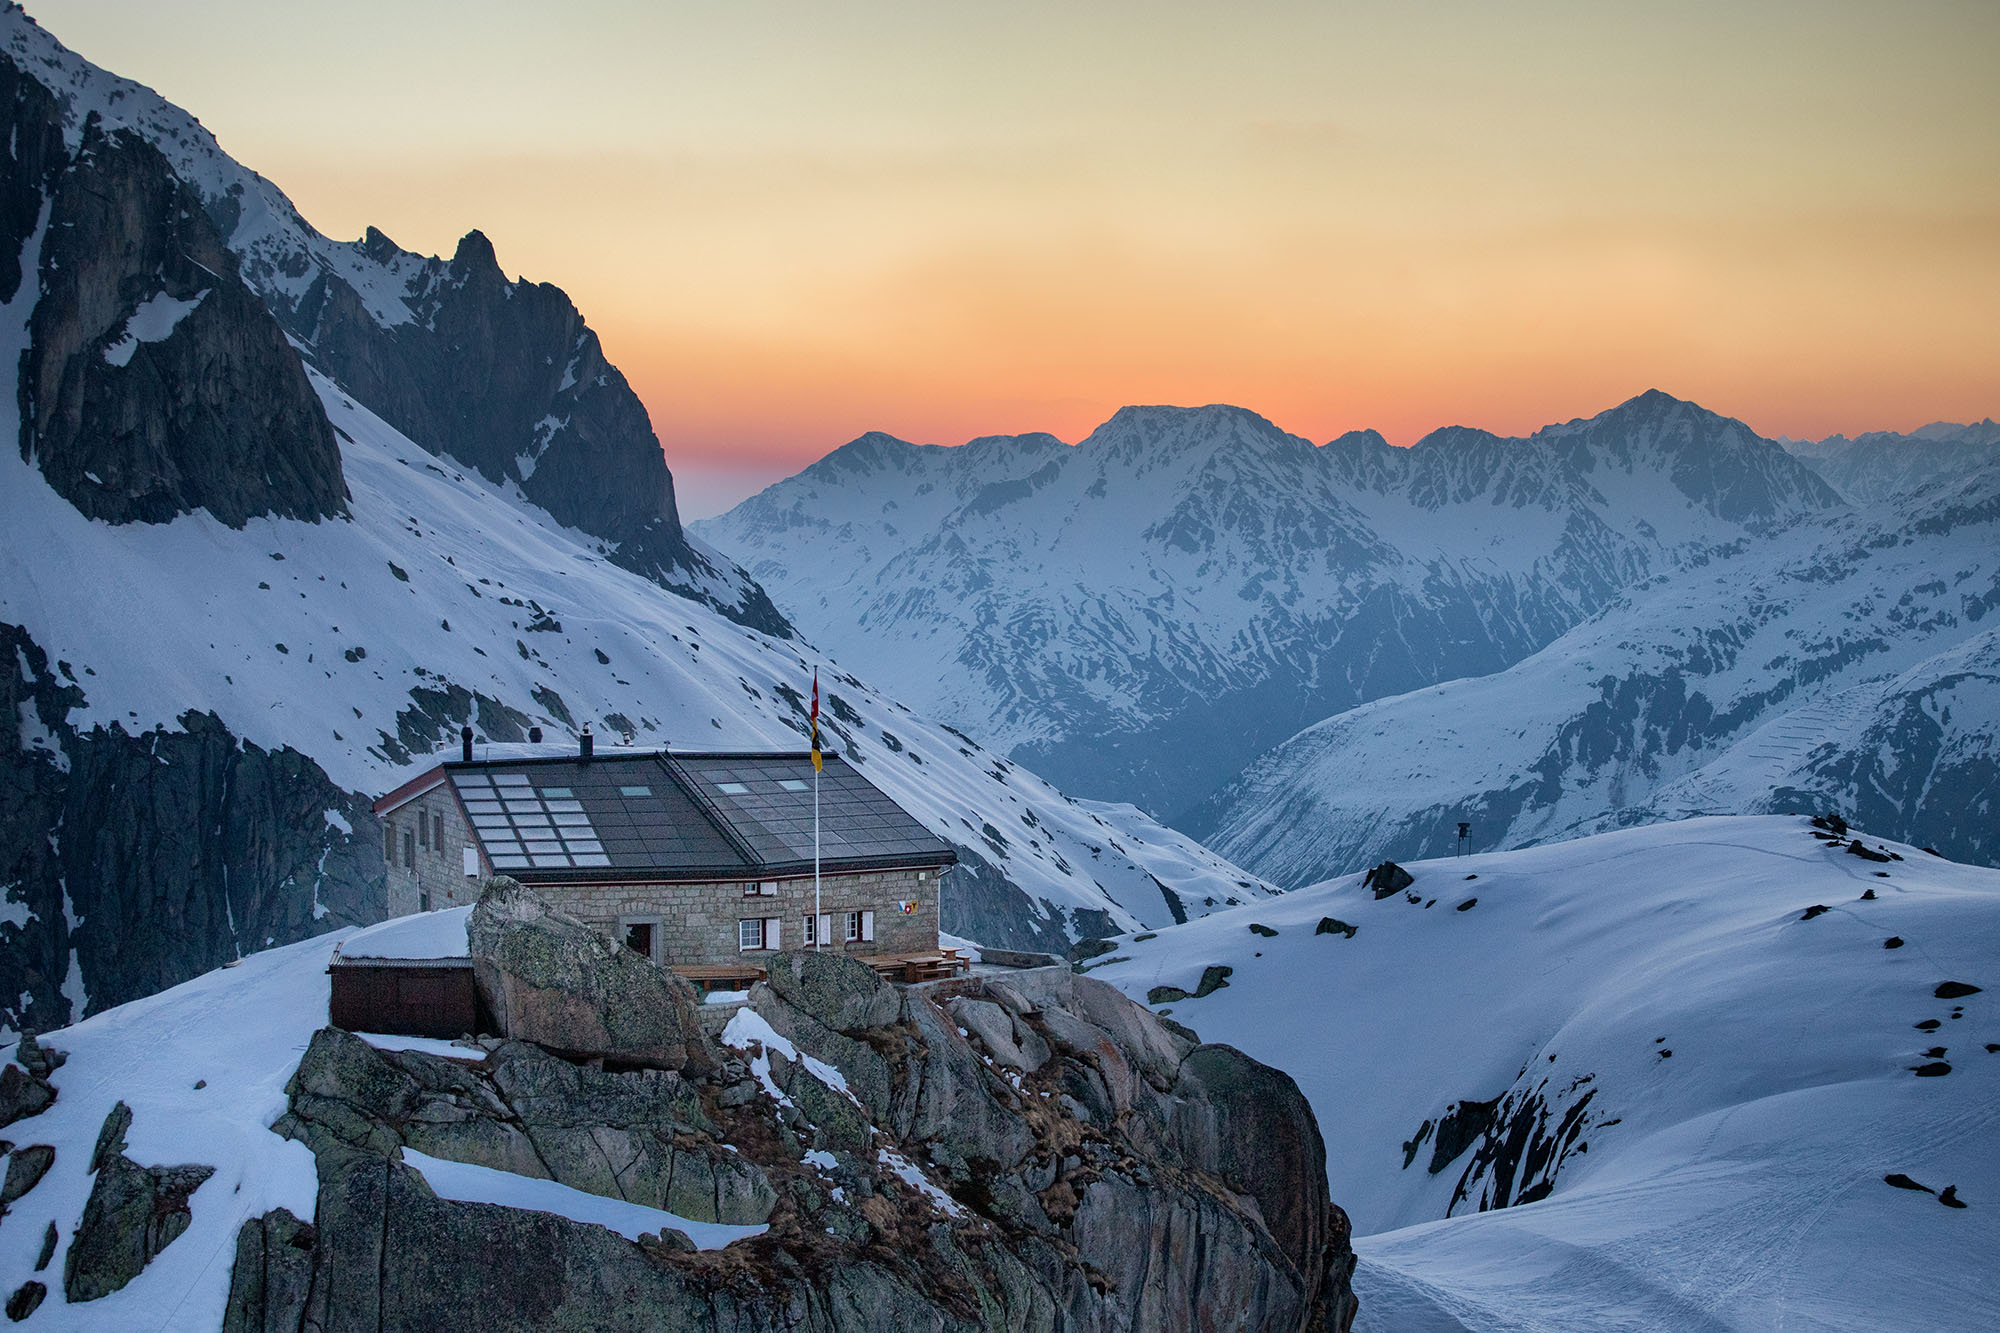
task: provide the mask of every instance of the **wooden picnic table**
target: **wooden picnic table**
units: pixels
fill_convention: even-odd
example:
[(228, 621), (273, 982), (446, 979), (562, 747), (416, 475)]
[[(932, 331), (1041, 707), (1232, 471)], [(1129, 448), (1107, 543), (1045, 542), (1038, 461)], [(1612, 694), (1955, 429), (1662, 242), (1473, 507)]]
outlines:
[(859, 960), (882, 976), (908, 984), (954, 976), (968, 969), (969, 963), (957, 949), (945, 949), (934, 953), (866, 956)]
[(743, 990), (766, 978), (767, 973), (764, 967), (751, 964), (713, 964), (709, 965), (675, 965), (670, 970), (693, 985), (704, 994), (716, 990)]

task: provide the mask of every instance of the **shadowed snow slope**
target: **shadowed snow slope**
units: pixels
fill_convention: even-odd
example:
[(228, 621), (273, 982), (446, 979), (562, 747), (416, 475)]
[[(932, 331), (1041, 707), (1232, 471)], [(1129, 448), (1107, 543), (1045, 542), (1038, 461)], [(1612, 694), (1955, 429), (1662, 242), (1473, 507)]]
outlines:
[(1470, 821), (1474, 847), (1518, 846), (1680, 815), (1840, 810), (1863, 826), (1981, 864), (2000, 859), (1995, 816), (2000, 800), (2000, 633), (1990, 616), (2000, 605), (2000, 466), (1990, 466), (1892, 510), (1845, 513), (1804, 523), (1768, 541), (1628, 590), (1612, 606), (1509, 670), (1369, 703), (1314, 725), (1261, 757), (1183, 826), (1227, 856), (1283, 885), (1305, 884), (1388, 857), (1436, 855), (1453, 849), (1457, 821)]
[[(1409, 864), (1415, 883), (1381, 897), (1354, 875), (1116, 945), (1122, 960), (1092, 972), (1140, 999), (1162, 985), (1192, 992), (1210, 966), (1233, 968), (1221, 989), (1156, 1005), (1200, 1032), (1291, 1072), (1312, 1102), (1327, 1141), (1331, 1193), (1355, 1221), (1363, 1327), (1381, 1330), (1639, 1328), (1964, 1328), (1989, 1324), (2000, 1295), (2000, 1052), (2000, 874), (1863, 837), (1878, 862), (1819, 837), (1804, 818), (1698, 818), (1525, 850)], [(1883, 1181), (1898, 1172), (1936, 1192), (1955, 1185), (1967, 1209)], [(1935, 993), (1951, 980), (1983, 988), (1951, 999)]]

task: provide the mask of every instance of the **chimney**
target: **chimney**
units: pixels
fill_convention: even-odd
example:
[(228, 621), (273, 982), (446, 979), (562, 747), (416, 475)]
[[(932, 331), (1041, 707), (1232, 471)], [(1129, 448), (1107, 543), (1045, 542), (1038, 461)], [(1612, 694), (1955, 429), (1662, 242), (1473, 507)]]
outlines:
[(594, 749), (594, 738), (590, 730), (589, 724), (586, 722), (579, 738), (579, 758), (580, 762), (588, 763), (593, 757)]
[(474, 733), (470, 724), (462, 727), (461, 731), (462, 761), (468, 763), (473, 762), (473, 747)]
[(528, 741), (532, 744), (540, 745), (543, 741), (543, 734), (542, 729), (538, 726), (531, 726), (528, 731)]

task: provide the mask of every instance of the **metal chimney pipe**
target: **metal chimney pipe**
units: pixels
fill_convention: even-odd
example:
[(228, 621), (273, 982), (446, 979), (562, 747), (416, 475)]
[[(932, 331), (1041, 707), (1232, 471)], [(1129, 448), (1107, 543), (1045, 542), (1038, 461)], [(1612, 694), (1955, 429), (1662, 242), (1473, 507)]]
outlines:
[(462, 727), (460, 736), (462, 749), (462, 761), (468, 763), (473, 762), (473, 750), (474, 732), (470, 724)]
[(531, 744), (541, 744), (543, 741), (543, 734), (542, 729), (538, 726), (530, 726), (528, 733), (528, 739)]
[(594, 749), (594, 738), (587, 722), (579, 738), (579, 760), (586, 763), (593, 759)]

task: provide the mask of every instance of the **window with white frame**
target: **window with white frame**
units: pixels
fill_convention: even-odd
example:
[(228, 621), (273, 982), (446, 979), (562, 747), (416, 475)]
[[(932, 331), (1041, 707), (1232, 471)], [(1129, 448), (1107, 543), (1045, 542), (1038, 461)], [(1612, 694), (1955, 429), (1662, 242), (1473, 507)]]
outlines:
[(765, 881), (749, 881), (743, 883), (743, 895), (747, 897), (758, 896), (777, 896), (778, 886), (776, 881), (767, 880)]
[(844, 938), (847, 943), (871, 942), (875, 939), (874, 919), (875, 913), (871, 910), (863, 909), (845, 912), (844, 917)]
[(739, 951), (776, 950), (782, 948), (781, 939), (782, 920), (776, 917), (743, 919), (739, 921)]

